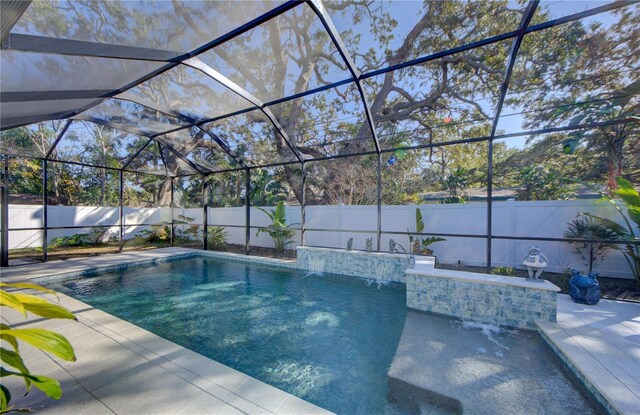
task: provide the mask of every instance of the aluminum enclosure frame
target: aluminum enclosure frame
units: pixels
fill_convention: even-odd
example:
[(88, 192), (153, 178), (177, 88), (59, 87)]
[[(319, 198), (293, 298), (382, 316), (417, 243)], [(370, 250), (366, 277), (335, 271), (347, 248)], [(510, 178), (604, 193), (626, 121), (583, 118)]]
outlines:
[[(21, 92), (0, 92), (0, 102), (48, 101), (58, 99), (96, 98), (92, 105), (66, 113), (54, 112), (44, 115), (50, 119), (69, 119), (45, 156), (37, 159), (43, 162), (43, 228), (30, 228), (43, 231), (43, 258), (47, 260), (48, 229), (87, 228), (91, 226), (71, 227), (49, 227), (47, 215), (47, 194), (48, 162), (67, 163), (119, 171), (119, 194), (120, 224), (120, 252), (124, 241), (124, 226), (123, 199), (123, 172), (137, 172), (128, 168), (131, 162), (154, 141), (159, 147), (161, 156), (163, 147), (171, 152), (205, 179), (210, 175), (231, 171), (245, 171), (246, 206), (245, 217), (245, 252), (250, 253), (250, 210), (249, 189), (251, 185), (251, 169), (298, 164), (302, 167), (301, 240), (305, 246), (305, 232), (324, 230), (305, 228), (305, 218), (307, 170), (305, 166), (307, 162), (365, 155), (377, 155), (377, 230), (377, 250), (380, 251), (381, 234), (396, 234), (382, 231), (381, 222), (382, 190), (381, 167), (381, 154), (397, 150), (381, 149), (374, 119), (361, 82), (365, 79), (513, 38), (513, 44), (507, 64), (490, 135), (442, 143), (397, 147), (401, 150), (412, 150), (468, 143), (487, 142), (489, 149), (487, 159), (487, 232), (483, 235), (443, 234), (428, 233), (432, 236), (486, 238), (486, 268), (491, 269), (491, 239), (515, 239), (519, 240), (580, 242), (585, 240), (492, 235), (492, 206), (493, 142), (497, 139), (630, 123), (637, 121), (631, 118), (497, 135), (497, 126), (515, 62), (523, 37), (528, 34), (634, 4), (633, 0), (614, 2), (540, 24), (529, 25), (540, 1), (530, 0), (517, 30), (363, 74), (358, 71), (330, 17), (319, 0), (303, 2), (289, 0), (234, 30), (185, 54), (172, 51), (25, 35), (6, 33), (3, 21), (2, 49), (76, 56), (111, 58), (162, 62), (166, 65), (116, 90), (100, 90)], [(351, 77), (289, 96), (266, 102), (262, 102), (199, 60), (198, 55), (226, 42), (296, 7), (303, 7), (307, 4), (317, 16), (340, 55)], [(364, 109), (366, 122), (371, 132), (375, 151), (304, 159), (292, 144), (286, 133), (270, 110), (270, 106), (300, 98), (348, 84), (356, 85)], [(200, 71), (253, 105), (251, 108), (208, 119), (196, 119), (142, 100), (126, 91), (179, 65), (187, 65)], [(178, 131), (189, 128), (198, 128), (201, 134), (207, 134), (219, 145), (223, 152), (237, 164), (236, 168), (217, 171), (211, 171), (191, 160), (167, 143), (162, 143), (156, 138), (166, 133), (148, 134), (141, 130), (90, 117), (81, 113), (107, 99), (121, 99), (128, 100), (182, 121), (188, 124), (171, 131)], [(50, 159), (56, 147), (69, 128), (72, 119), (89, 121), (149, 138), (145, 144), (118, 169), (75, 162), (68, 162)], [(244, 113), (258, 109), (268, 118), (274, 129), (280, 133), (295, 156), (295, 160), (262, 165), (248, 166), (231, 150), (221, 138), (204, 128), (206, 123)], [(4, 178), (0, 195), (1, 230), (0, 266), (8, 266), (8, 232), (27, 229), (8, 229), (8, 170), (10, 154), (2, 154)], [(209, 225), (207, 203), (208, 185), (203, 184), (203, 248), (207, 249), (207, 229)], [(24, 117), (14, 124), (0, 126), (0, 131), (33, 123), (33, 117)], [(174, 178), (181, 176), (171, 176), (171, 208), (173, 213)], [(173, 245), (173, 216), (171, 222), (171, 241)]]

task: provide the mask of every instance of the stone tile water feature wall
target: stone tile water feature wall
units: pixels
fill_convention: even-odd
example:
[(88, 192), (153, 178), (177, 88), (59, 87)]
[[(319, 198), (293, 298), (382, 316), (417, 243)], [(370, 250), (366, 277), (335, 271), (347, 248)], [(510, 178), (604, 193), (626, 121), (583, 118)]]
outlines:
[(436, 269), (430, 265), (407, 271), (407, 308), (456, 317), (466, 321), (485, 323), (497, 326), (535, 329), (534, 321), (540, 319), (556, 322), (556, 296), (560, 289), (551, 283), (543, 280), (533, 281), (521, 278)]
[(340, 249), (318, 248), (300, 246), (296, 248), (298, 268), (307, 270), (311, 272), (323, 272), (376, 279), (375, 280), (381, 282), (406, 282), (405, 274), (409, 261), (406, 255), (374, 252), (370, 253), (361, 251), (349, 251)]

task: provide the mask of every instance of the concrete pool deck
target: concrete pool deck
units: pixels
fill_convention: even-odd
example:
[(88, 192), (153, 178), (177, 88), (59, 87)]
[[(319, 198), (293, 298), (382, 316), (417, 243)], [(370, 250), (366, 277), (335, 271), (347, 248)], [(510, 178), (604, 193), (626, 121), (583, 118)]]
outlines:
[[(2, 308), (2, 322), (18, 328), (36, 327), (54, 330), (66, 336), (75, 348), (77, 362), (63, 362), (28, 346), (22, 346), (21, 351), (28, 369), (33, 373), (54, 378), (60, 381), (64, 396), (58, 401), (51, 400), (35, 388), (24, 398), (17, 391), (24, 391), (24, 384), (16, 377), (2, 378), (13, 394), (12, 404), (17, 408), (29, 407), (39, 414), (161, 414), (330, 414), (330, 412), (210, 359), (189, 350), (125, 321), (110, 315), (63, 294), (58, 294), (62, 305), (73, 312), (79, 320), (44, 320), (31, 314), (26, 320), (20, 313), (6, 307)], [(97, 267), (109, 267), (133, 261), (162, 259), (174, 254), (193, 253), (187, 249), (164, 249), (151, 251), (104, 256), (24, 266), (2, 271), (2, 282), (11, 282), (31, 280), (54, 274), (83, 271)]]
[[(322, 409), (179, 346), (129, 323), (95, 309), (68, 296), (60, 295), (62, 304), (75, 312), (80, 322), (60, 320), (38, 322), (38, 326), (57, 330), (68, 336), (77, 351), (78, 361), (74, 363), (61, 363), (27, 347), (22, 348), (29, 358), (27, 365), (34, 373), (45, 374), (60, 380), (65, 393), (61, 401), (47, 400), (35, 389), (22, 401), (45, 413), (122, 413), (262, 413), (295, 414), (329, 413)], [(601, 394), (609, 404), (609, 409), (622, 414), (640, 414), (640, 304), (603, 300), (596, 306), (575, 305), (566, 295), (558, 295), (558, 323), (543, 322), (539, 325), (540, 331), (575, 370), (591, 383), (595, 394)], [(121, 265), (162, 260), (172, 256), (202, 253), (201, 249), (163, 248), (154, 250), (131, 252), (19, 266), (0, 270), (3, 283), (33, 280), (58, 274), (81, 273), (91, 269), (117, 267)], [(24, 320), (21, 315), (2, 308), (2, 320), (17, 325), (33, 324), (37, 319)], [(295, 266), (295, 262), (252, 257), (251, 262)], [(248, 259), (245, 255), (222, 254), (231, 258)], [(15, 404), (21, 405), (14, 395)]]
[(629, 414), (640, 414), (640, 304), (613, 300), (600, 300), (599, 304), (592, 306), (574, 303), (568, 295), (558, 295), (558, 307), (557, 324), (541, 321), (537, 322), (540, 332), (570, 368), (593, 393), (610, 413)]

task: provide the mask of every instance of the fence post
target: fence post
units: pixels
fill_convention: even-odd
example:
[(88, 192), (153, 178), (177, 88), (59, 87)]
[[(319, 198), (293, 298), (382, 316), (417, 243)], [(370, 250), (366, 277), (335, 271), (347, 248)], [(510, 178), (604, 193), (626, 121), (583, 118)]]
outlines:
[(304, 161), (302, 163), (302, 191), (301, 210), (300, 232), (301, 240), (300, 238), (301, 246), (305, 246), (305, 231), (306, 209), (306, 165)]
[(488, 168), (487, 175), (487, 222), (486, 255), (486, 273), (490, 274), (492, 270), (492, 236), (493, 232), (492, 227), (492, 218), (493, 178), (493, 140), (492, 138), (487, 141), (488, 148), (487, 157), (487, 164)]
[(378, 153), (377, 158), (377, 234), (377, 251), (380, 252), (381, 248), (382, 219), (382, 163), (381, 155), (382, 154)]
[[(514, 235), (515, 227), (515, 201), (513, 198), (509, 198), (506, 202), (506, 212), (505, 214), (507, 222), (506, 231), (506, 235), (510, 236)], [(507, 242), (508, 264), (509, 267), (515, 267), (516, 265), (515, 249), (514, 245), (515, 241), (510, 239)]]
[(245, 171), (246, 175), (245, 176), (245, 254), (249, 256), (250, 250), (250, 191), (251, 171), (247, 168)]
[(43, 256), (43, 260), (45, 263), (48, 259), (48, 202), (47, 198), (48, 194), (47, 188), (48, 182), (48, 164), (46, 158), (43, 162), (42, 196), (43, 198), (42, 206), (43, 208), (43, 220), (42, 224), (43, 228), (42, 248)]
[(207, 251), (208, 247), (208, 242), (207, 238), (208, 234), (208, 185), (207, 176), (203, 176), (203, 250)]
[(8, 171), (9, 157), (5, 155), (3, 158), (4, 163), (3, 170), (3, 179), (0, 188), (0, 224), (1, 228), (0, 231), (1, 236), (0, 251), (0, 267), (7, 267), (9, 264), (9, 251), (8, 247), (9, 239), (8, 230), (9, 186)]
[(123, 180), (123, 170), (119, 170), (119, 225), (120, 223), (119, 230), (119, 252), (123, 252), (124, 242), (124, 217), (123, 194), (124, 185)]
[(173, 248), (174, 244), (174, 226), (173, 222), (174, 222), (173, 216), (174, 200), (174, 179), (172, 176), (170, 179), (170, 243)]

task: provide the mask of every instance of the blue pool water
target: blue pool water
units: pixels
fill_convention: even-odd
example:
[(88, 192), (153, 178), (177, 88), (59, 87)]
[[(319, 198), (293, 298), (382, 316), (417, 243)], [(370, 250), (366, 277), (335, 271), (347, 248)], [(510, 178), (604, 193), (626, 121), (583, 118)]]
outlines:
[(329, 410), (341, 414), (376, 414), (397, 412), (387, 402), (387, 373), (398, 344), (406, 314), (405, 285), (380, 286), (364, 279), (327, 274), (308, 274), (302, 271), (266, 267), (198, 257), (167, 262), (149, 267), (138, 267), (60, 283), (52, 287), (104, 311), (133, 323), (174, 342)]

